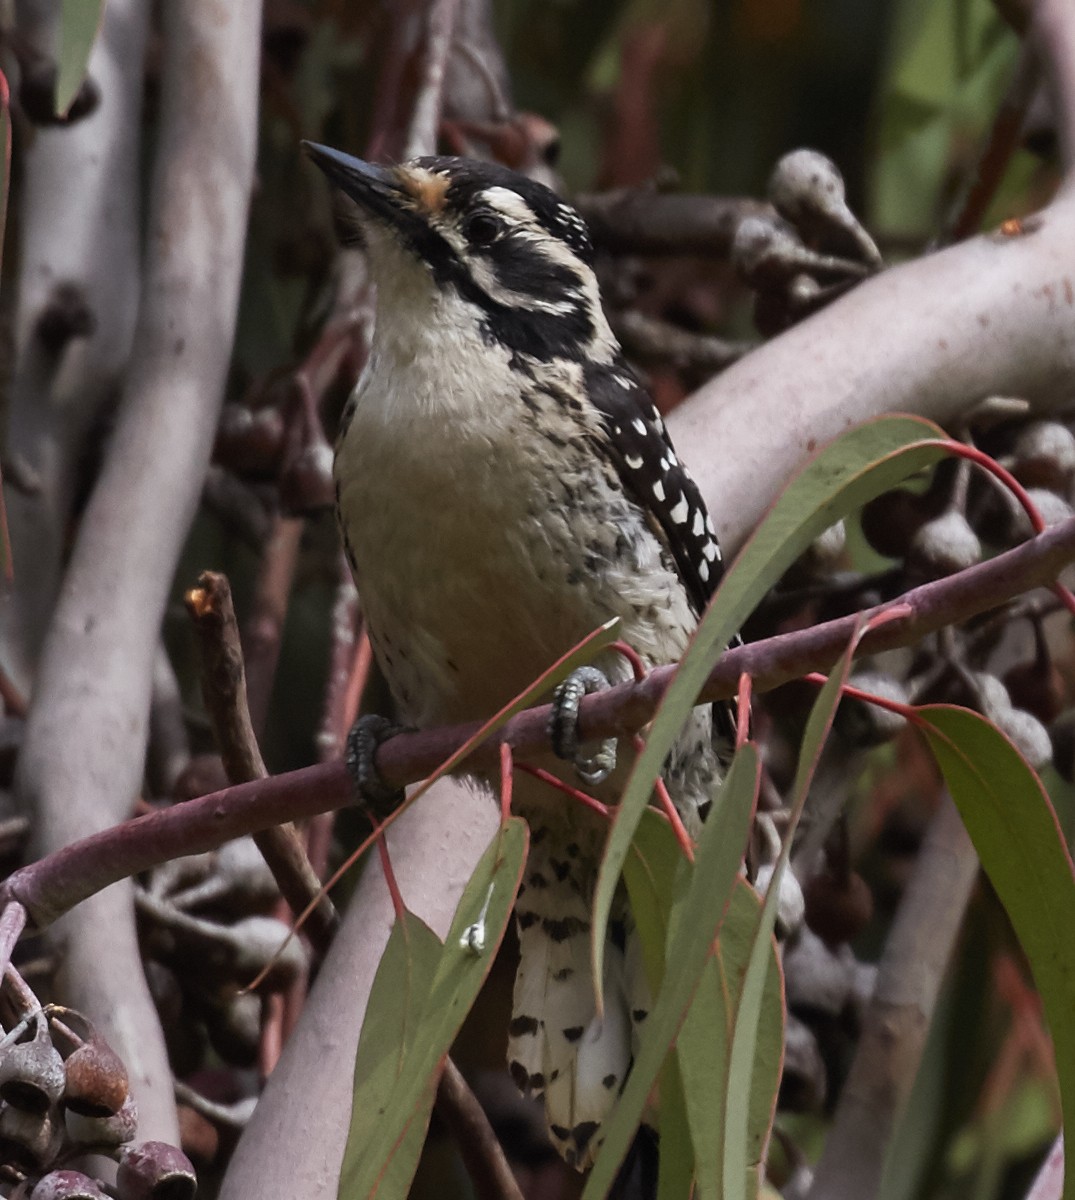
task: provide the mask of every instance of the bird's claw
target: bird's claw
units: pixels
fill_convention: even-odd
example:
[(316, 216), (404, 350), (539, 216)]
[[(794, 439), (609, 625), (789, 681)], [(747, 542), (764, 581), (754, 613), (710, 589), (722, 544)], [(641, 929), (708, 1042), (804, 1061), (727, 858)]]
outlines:
[(359, 803), (381, 821), (401, 805), (405, 797), (404, 788), (392, 788), (384, 782), (375, 764), (376, 752), (381, 743), (405, 730), (389, 719), (376, 714), (368, 714), (357, 718), (346, 738), (345, 763), (352, 780)]
[(607, 689), (610, 685), (607, 675), (594, 666), (583, 666), (571, 672), (554, 693), (549, 730), (554, 752), (561, 758), (573, 763), (576, 773), (583, 782), (592, 786), (602, 783), (615, 770), (617, 755), (617, 741), (614, 737), (603, 740), (594, 755), (581, 755), (578, 726), (579, 708), (583, 696)]

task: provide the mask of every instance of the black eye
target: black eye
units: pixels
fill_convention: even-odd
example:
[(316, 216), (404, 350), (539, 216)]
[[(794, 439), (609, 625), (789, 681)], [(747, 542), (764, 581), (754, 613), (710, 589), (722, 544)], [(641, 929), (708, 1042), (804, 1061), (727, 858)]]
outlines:
[(494, 242), (504, 231), (504, 222), (498, 217), (489, 213), (476, 213), (469, 217), (465, 223), (463, 231), (468, 241), (474, 246), (487, 246)]

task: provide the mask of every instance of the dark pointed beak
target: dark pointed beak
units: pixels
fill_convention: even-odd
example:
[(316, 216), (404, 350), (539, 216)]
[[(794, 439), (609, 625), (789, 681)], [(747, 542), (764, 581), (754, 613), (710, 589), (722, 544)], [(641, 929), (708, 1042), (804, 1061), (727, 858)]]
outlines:
[(403, 192), (394, 171), (390, 168), (367, 162), (329, 147), (304, 140), (302, 146), (313, 161), (326, 175), (331, 182), (361, 207), (369, 212), (395, 222), (399, 221), (401, 200)]

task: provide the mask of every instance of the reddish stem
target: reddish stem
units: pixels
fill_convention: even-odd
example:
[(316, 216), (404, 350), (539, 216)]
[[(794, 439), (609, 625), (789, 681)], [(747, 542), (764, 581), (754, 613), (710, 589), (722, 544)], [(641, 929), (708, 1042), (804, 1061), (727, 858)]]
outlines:
[(739, 677), (737, 696), (736, 739), (736, 751), (740, 750), (746, 743), (749, 737), (752, 684), (752, 677), (744, 671)]
[(611, 644), (610, 649), (615, 650), (628, 660), (632, 668), (636, 682), (641, 682), (648, 674), (647, 669), (641, 657), (635, 649), (624, 641), (618, 640)]
[(511, 811), (513, 787), (513, 756), (511, 746), (506, 742), (502, 742), (500, 747), (501, 780), (500, 795), (501, 819), (505, 824), (511, 816)]
[(589, 795), (572, 787), (547, 770), (524, 763), (517, 763), (517, 769), (534, 777), (569, 796), (606, 819), (610, 816), (608, 807)]
[[(693, 864), (694, 858), (694, 844), (682, 821), (679, 813), (671, 799), (664, 781), (659, 776), (655, 783), (654, 789), (661, 809), (667, 817), (677, 841), (686, 859)], [(633, 740), (636, 752), (640, 752), (644, 746), (643, 738), (636, 734)]]
[[(943, 447), (951, 454), (964, 458), (981, 467), (998, 479), (1014, 496), (1026, 513), (1035, 535), (1043, 533), (1047, 527), (1046, 522), (1027, 491), (1015, 476), (991, 457), (976, 447), (953, 441), (938, 439), (935, 444)], [(1075, 595), (1062, 584), (1056, 582), (1051, 585), (1051, 589), (1068, 611), (1075, 615)]]
[(387, 888), (390, 895), (397, 920), (403, 919), (406, 911), (401, 892), (392, 865), (386, 839), (383, 835), (383, 826), (376, 819), (371, 817), (374, 825), (374, 836)]

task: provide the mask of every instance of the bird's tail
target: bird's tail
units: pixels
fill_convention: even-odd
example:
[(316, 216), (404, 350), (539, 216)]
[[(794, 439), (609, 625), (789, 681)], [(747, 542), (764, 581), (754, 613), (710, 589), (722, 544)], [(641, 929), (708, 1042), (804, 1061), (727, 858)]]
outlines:
[(649, 1012), (649, 994), (642, 968), (639, 940), (623, 903), (613, 918), (605, 951), (603, 1017), (597, 1016), (590, 955), (592, 883), (596, 873), (592, 847), (558, 836), (561, 830), (532, 824), (530, 856), (516, 909), (520, 954), (508, 1048), (510, 1071), (517, 1085), (528, 1095), (543, 1096), (551, 1140), (568, 1163), (582, 1170), (591, 1164), (601, 1141), (600, 1126), (618, 1097), (632, 1063), (638, 1028)]

